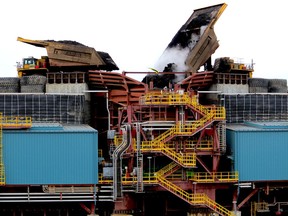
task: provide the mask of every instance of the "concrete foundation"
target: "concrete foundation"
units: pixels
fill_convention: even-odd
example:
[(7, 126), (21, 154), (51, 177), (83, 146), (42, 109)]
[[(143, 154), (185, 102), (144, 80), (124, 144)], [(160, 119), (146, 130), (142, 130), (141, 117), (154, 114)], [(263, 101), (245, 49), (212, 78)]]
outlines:
[(211, 95), (210, 93), (205, 93), (205, 99), (207, 102), (208, 100), (210, 104), (215, 104), (222, 105), (219, 100), (219, 95), (224, 93), (227, 94), (231, 94), (236, 93), (240, 94), (245, 93), (249, 93), (249, 88), (248, 84), (215, 84), (211, 86), (208, 91), (211, 91)]
[(221, 91), (221, 93), (249, 93), (249, 88), (248, 84), (215, 84), (211, 86), (209, 90), (212, 91)]
[(85, 96), (85, 100), (90, 101), (90, 93), (86, 93), (84, 92), (89, 90), (87, 83), (66, 83), (57, 84), (59, 83), (54, 84), (54, 83), (52, 84), (46, 84), (46, 93), (52, 93), (56, 94), (58, 93), (75, 94), (84, 94)]

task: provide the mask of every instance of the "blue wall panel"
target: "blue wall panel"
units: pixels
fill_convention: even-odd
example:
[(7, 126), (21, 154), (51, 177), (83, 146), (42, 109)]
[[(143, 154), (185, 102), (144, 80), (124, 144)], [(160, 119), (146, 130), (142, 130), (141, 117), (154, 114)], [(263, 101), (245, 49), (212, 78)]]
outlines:
[(65, 184), (73, 185), (82, 184), (94, 184), (98, 183), (98, 140), (97, 131), (89, 127), (79, 127), (68, 126), (70, 127), (49, 130), (39, 127), (28, 130), (23, 130), (3, 131), (3, 156), (5, 169), (6, 181), (7, 185), (13, 184), (20, 185)]
[(235, 170), (239, 171), (239, 181), (267, 181), (288, 180), (288, 131), (286, 130), (233, 130), (227, 129), (227, 144), (231, 149), (234, 160), (234, 164)]

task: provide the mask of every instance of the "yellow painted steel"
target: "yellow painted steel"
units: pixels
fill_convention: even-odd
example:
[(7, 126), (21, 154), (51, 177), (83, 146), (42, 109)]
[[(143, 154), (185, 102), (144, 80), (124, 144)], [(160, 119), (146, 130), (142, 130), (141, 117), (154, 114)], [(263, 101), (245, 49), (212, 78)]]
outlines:
[(116, 146), (120, 145), (123, 139), (123, 137), (121, 136), (114, 136), (114, 145)]
[[(183, 147), (185, 144), (185, 149), (189, 151), (194, 151), (195, 149), (196, 148), (198, 150), (206, 150), (206, 151), (214, 149), (213, 148), (213, 143), (212, 139), (202, 139), (198, 145), (197, 148), (196, 147), (197, 144), (198, 140), (196, 139), (194, 140), (185, 140), (183, 144), (182, 143)], [(145, 141), (143, 146), (144, 150), (146, 148), (152, 148), (152, 144), (151, 141)], [(175, 143), (167, 142), (165, 144), (166, 147), (171, 149), (175, 149)], [(136, 146), (133, 147), (136, 148)]]
[(196, 157), (195, 153), (177, 153), (174, 149), (169, 147), (169, 145), (164, 144), (165, 140), (166, 140), (174, 136), (181, 136), (185, 135), (190, 136), (202, 129), (206, 125), (210, 122), (217, 120), (225, 120), (225, 111), (224, 107), (205, 107), (199, 104), (196, 97), (190, 97), (188, 93), (180, 92), (153, 92), (145, 95), (140, 100), (142, 104), (159, 105), (185, 105), (190, 105), (200, 112), (205, 114), (201, 119), (189, 122), (185, 124), (178, 123), (166, 131), (161, 134), (152, 141), (143, 141), (141, 149), (143, 151), (159, 151), (163, 153), (169, 157), (173, 160), (186, 167), (196, 165)]
[(195, 167), (196, 165), (196, 153), (194, 152), (187, 152), (183, 153), (177, 152), (176, 153), (175, 148), (171, 148), (164, 143), (162, 142), (158, 142), (154, 140), (155, 141), (143, 141), (141, 147), (141, 151), (144, 152), (160, 152), (164, 154), (171, 159), (185, 167)]
[[(205, 194), (191, 194), (174, 184), (168, 180), (178, 180), (183, 178), (182, 174), (174, 173), (178, 168), (179, 165), (186, 167), (196, 167), (196, 153), (192, 151), (183, 153), (175, 151), (174, 145), (170, 143), (165, 142), (174, 136), (191, 136), (212, 122), (225, 120), (225, 111), (224, 107), (209, 106), (203, 106), (198, 103), (198, 98), (195, 96), (191, 96), (187, 93), (181, 92), (151, 92), (140, 98), (140, 104), (145, 105), (155, 105), (159, 106), (164, 105), (186, 105), (191, 107), (203, 116), (203, 117), (197, 120), (184, 123), (186, 124), (177, 123), (168, 130), (164, 132), (151, 141), (141, 141), (141, 152), (161, 152), (174, 161), (155, 173), (144, 174), (143, 181), (146, 184), (158, 184), (167, 190), (186, 201), (192, 205), (204, 205), (213, 210), (221, 215), (234, 216), (234, 213), (228, 210), (211, 199)], [(208, 176), (208, 173), (197, 173), (190, 176), (190, 180), (202, 182), (209, 182), (217, 180), (225, 182), (236, 181), (238, 180), (238, 173), (221, 172), (223, 173), (214, 173), (212, 176)], [(209, 149), (213, 148), (212, 140), (203, 140), (198, 146), (198, 148)], [(122, 184), (137, 184), (137, 177), (128, 177), (124, 176), (122, 180)], [(198, 141), (197, 140), (193, 140), (186, 143), (187, 148), (191, 150), (195, 147)], [(114, 142), (116, 143), (119, 141), (115, 139)]]
[(239, 176), (238, 172), (213, 172), (210, 174), (206, 172), (195, 172), (194, 175), (188, 180), (192, 180), (194, 181), (203, 183), (216, 182), (236, 182), (239, 180)]
[(252, 202), (251, 205), (251, 214), (252, 216), (256, 216), (257, 214), (257, 212), (269, 212), (269, 208), (268, 203), (264, 202)]
[(165, 174), (170, 172), (172, 170), (178, 166), (178, 164), (174, 162), (171, 162), (171, 163), (167, 165), (158, 171), (156, 173), (157, 176), (161, 176), (165, 175)]
[(169, 181), (163, 177), (157, 175), (157, 179), (160, 185), (167, 190), (171, 192), (182, 199), (186, 201), (192, 205), (204, 205), (211, 209), (212, 209), (217, 212), (221, 215), (234, 216), (235, 214), (208, 197), (206, 194), (200, 193), (193, 194), (189, 193), (178, 186)]
[[(208, 197), (205, 193), (190, 193), (184, 190), (178, 186), (172, 183), (171, 180), (178, 180), (182, 178), (182, 174), (178, 173), (170, 175), (167, 177), (163, 177), (167, 174), (177, 168), (178, 164), (173, 162), (164, 167), (160, 170), (154, 173), (145, 173), (143, 177), (143, 182), (146, 184), (158, 184), (175, 195), (192, 205), (204, 205), (207, 207), (224, 216), (235, 216), (235, 214)], [(137, 176), (130, 177), (124, 176), (122, 178), (122, 185), (137, 185)], [(222, 172), (224, 173), (215, 173), (215, 176), (219, 177), (219, 179), (230, 179), (229, 175), (230, 176), (239, 176), (235, 172), (234, 175), (227, 172), (228, 173)], [(99, 184), (112, 184), (113, 180), (104, 180), (102, 175), (99, 175)], [(200, 174), (195, 173), (196, 176)]]
[(181, 181), (185, 180), (185, 179), (182, 172), (180, 173), (181, 172), (177, 173), (174, 173), (166, 177), (165, 178), (170, 181)]
[(106, 179), (104, 178), (102, 173), (99, 173), (98, 176), (98, 180), (99, 184), (111, 184), (112, 185), (113, 184), (113, 180), (111, 179)]
[(1, 125), (3, 129), (7, 129), (11, 128), (15, 129), (20, 128), (31, 128), (32, 124), (32, 118), (30, 117), (11, 116), (1, 116)]
[(221, 118), (225, 117), (225, 112), (224, 107), (210, 106), (204, 106), (198, 103), (198, 97), (196, 96), (190, 96), (188, 92), (176, 92), (167, 92), (159, 91), (161, 92), (156, 92), (148, 93), (141, 97), (140, 100), (140, 104), (145, 105), (189, 105), (193, 107), (196, 111), (198, 111), (203, 114), (207, 114), (212, 111), (214, 110), (215, 114), (215, 117), (221, 117)]
[[(198, 150), (212, 150), (213, 148), (213, 143), (211, 139), (205, 139), (201, 140), (201, 141), (197, 147)], [(189, 141), (185, 141), (185, 149), (187, 150), (191, 149), (195, 149), (196, 145), (198, 141), (199, 140), (187, 140)]]
[(98, 157), (103, 157), (103, 153), (102, 149), (98, 149)]
[[(3, 146), (2, 139), (3, 141), (2, 137), (3, 133), (2, 132), (2, 122), (1, 120), (0, 129), (0, 185), (5, 185), (5, 170), (3, 158)], [(0, 115), (0, 119), (3, 120), (3, 117), (1, 112)]]
[(3, 141), (2, 137), (3, 135), (2, 130), (5, 129), (13, 129), (30, 128), (32, 125), (32, 118), (30, 117), (9, 116), (3, 116), (2, 112), (1, 114), (0, 112), (0, 185), (5, 185), (6, 180), (5, 173), (5, 169), (3, 157), (3, 145), (2, 141)]

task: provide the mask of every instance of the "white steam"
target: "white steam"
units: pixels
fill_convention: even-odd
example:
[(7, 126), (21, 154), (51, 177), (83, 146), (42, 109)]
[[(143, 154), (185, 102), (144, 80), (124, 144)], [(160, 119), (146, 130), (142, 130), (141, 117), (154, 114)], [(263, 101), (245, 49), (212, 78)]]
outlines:
[(155, 67), (158, 71), (163, 71), (167, 64), (172, 63), (176, 64), (175, 67), (175, 71), (179, 72), (186, 71), (188, 68), (185, 63), (185, 61), (187, 57), (190, 50), (188, 47), (184, 48), (181, 48), (180, 46), (178, 47), (167, 48), (160, 57), (158, 61), (156, 62)]
[[(199, 32), (195, 32), (191, 33), (191, 38), (189, 39), (187, 47), (183, 48), (179, 45), (180, 46), (170, 47), (166, 48), (166, 49), (155, 64), (154, 68), (159, 71), (163, 71), (166, 66), (171, 63), (174, 63), (173, 68), (173, 72), (187, 72), (189, 68), (187, 64), (186, 66), (186, 61), (189, 54), (196, 44), (197, 44), (207, 27), (206, 25), (202, 26), (201, 25)], [(182, 74), (175, 74), (176, 76), (174, 82), (178, 82), (184, 79), (186, 75)]]
[(188, 70), (188, 66), (185, 63), (189, 53), (194, 47), (198, 42), (203, 34), (207, 27), (206, 25), (200, 27), (200, 31), (191, 34), (191, 38), (189, 39), (187, 47), (183, 48), (179, 45), (180, 46), (171, 47), (167, 48), (160, 57), (158, 61), (156, 62), (155, 67), (158, 71), (163, 71), (167, 64), (172, 63), (176, 64), (175, 71), (176, 72), (184, 72)]

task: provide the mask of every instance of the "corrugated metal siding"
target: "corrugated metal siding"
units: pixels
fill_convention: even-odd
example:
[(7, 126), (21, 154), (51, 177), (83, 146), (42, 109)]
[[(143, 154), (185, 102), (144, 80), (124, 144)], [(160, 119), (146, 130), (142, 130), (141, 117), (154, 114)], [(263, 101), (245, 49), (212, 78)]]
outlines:
[(71, 125), (68, 129), (64, 127), (57, 130), (48, 130), (44, 126), (42, 131), (40, 126), (31, 130), (11, 131), (3, 131), (3, 153), (6, 178), (6, 184), (28, 185), (49, 184), (94, 184), (98, 183), (98, 140), (97, 131), (90, 127), (82, 127), (78, 132), (75, 126), (73, 131)]
[(234, 160), (235, 170), (239, 171), (239, 181), (263, 181), (270, 180), (268, 181), (287, 180), (288, 178), (288, 174), (287, 170), (288, 166), (288, 131), (282, 130), (254, 130), (246, 131), (242, 130), (240, 131), (227, 129), (227, 145), (231, 148)]

